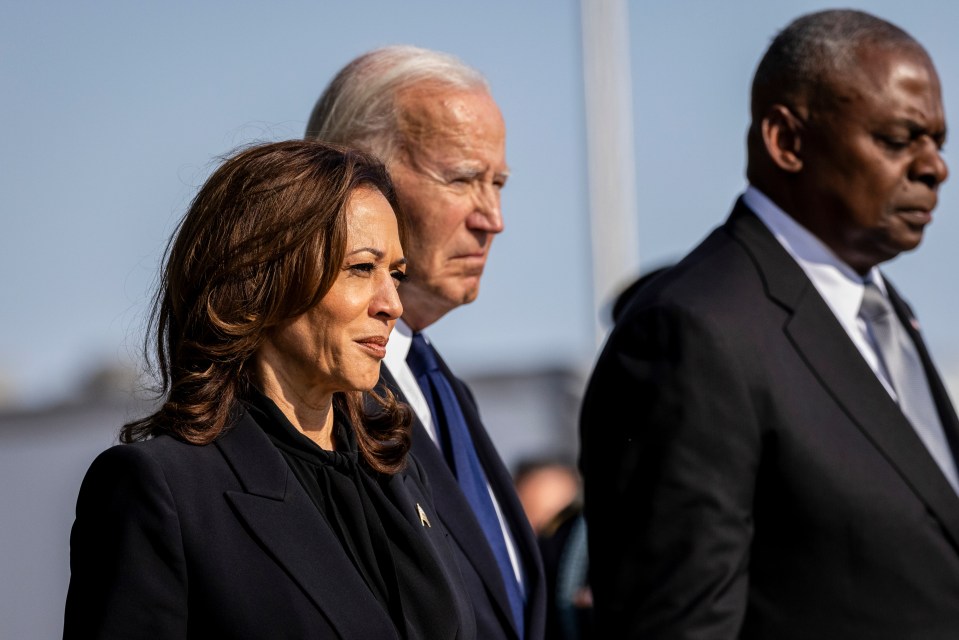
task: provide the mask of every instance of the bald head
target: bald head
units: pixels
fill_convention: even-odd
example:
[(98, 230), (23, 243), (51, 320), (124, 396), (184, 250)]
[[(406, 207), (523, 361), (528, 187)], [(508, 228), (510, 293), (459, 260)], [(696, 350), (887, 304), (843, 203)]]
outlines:
[(832, 99), (836, 78), (858, 72), (860, 61), (858, 53), (865, 47), (872, 49), (909, 49), (922, 51), (921, 45), (907, 33), (893, 24), (864, 12), (852, 10), (828, 10), (802, 16), (791, 23), (776, 36), (760, 62), (753, 80), (751, 102), (753, 121), (761, 120), (772, 104), (781, 103), (795, 109), (809, 108), (810, 102)]
[(831, 107), (836, 100), (841, 100), (847, 80), (861, 73), (861, 54), (863, 50), (904, 50), (926, 56), (925, 51), (915, 39), (899, 27), (862, 11), (850, 10), (827, 10), (801, 16), (785, 27), (773, 40), (760, 62), (753, 79), (751, 94), (751, 124), (748, 134), (748, 160), (747, 175), (754, 184), (764, 182), (763, 173), (767, 159), (762, 139), (762, 122), (776, 105), (783, 105), (800, 118), (805, 119)]
[(747, 173), (750, 182), (861, 275), (877, 264), (918, 246), (937, 202), (938, 187), (949, 175), (940, 151), (947, 132), (938, 75), (928, 55), (918, 42), (895, 25), (858, 11), (842, 10), (811, 14), (794, 21), (776, 37), (757, 68), (752, 95), (752, 122), (748, 139), (749, 159)]

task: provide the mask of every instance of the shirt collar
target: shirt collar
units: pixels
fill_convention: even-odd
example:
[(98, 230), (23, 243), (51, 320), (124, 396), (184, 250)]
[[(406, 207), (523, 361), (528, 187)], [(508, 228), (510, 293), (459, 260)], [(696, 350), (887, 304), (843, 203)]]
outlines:
[(862, 300), (865, 281), (875, 282), (885, 296), (885, 286), (878, 268), (874, 266), (866, 276), (862, 277), (843, 261), (816, 236), (784, 211), (757, 188), (750, 184), (743, 196), (743, 201), (755, 213), (783, 247), (801, 267), (838, 318), (847, 322), (854, 323), (858, 315)]
[(411, 347), (413, 330), (401, 319), (398, 319), (389, 337), (384, 362), (391, 371), (396, 371), (396, 365), (401, 365), (405, 366), (407, 356)]

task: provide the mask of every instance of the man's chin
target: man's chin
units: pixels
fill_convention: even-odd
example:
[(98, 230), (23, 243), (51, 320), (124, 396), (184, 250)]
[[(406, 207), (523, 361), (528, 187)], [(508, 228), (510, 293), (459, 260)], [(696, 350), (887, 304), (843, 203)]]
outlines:
[(415, 330), (421, 330), (457, 307), (471, 303), (478, 297), (479, 289), (479, 277), (465, 283), (461, 280), (457, 280), (455, 284), (449, 281), (433, 284), (425, 287), (422, 283), (406, 282), (399, 290), (404, 309), (403, 318)]
[(436, 284), (431, 291), (436, 298), (442, 300), (452, 308), (471, 303), (478, 297), (480, 286), (480, 274), (475, 275), (461, 276), (447, 279)]
[(842, 259), (862, 273), (870, 268), (891, 260), (903, 253), (908, 253), (918, 248), (924, 236), (921, 228), (919, 229), (897, 229), (895, 233), (875, 233), (863, 238), (857, 244), (857, 251)]
[(463, 283), (462, 294), (461, 298), (462, 302), (459, 304), (467, 304), (471, 303), (477, 299), (480, 288), (480, 276), (479, 275), (468, 279), (468, 281)]
[(891, 253), (895, 255), (902, 253), (913, 251), (919, 247), (924, 237), (923, 228), (921, 227), (907, 230), (890, 239), (890, 245)]

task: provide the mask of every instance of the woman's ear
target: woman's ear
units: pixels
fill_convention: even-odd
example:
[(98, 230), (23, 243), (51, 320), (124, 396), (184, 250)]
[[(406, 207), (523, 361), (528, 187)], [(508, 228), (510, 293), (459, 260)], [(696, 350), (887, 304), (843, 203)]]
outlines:
[(781, 104), (773, 104), (762, 121), (762, 135), (765, 148), (772, 161), (782, 170), (792, 173), (798, 173), (803, 167), (801, 152), (802, 148), (803, 122), (795, 116), (789, 108)]

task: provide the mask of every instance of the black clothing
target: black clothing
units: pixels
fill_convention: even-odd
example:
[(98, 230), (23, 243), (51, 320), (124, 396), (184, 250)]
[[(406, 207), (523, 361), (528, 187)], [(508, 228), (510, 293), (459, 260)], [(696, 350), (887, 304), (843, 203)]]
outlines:
[[(436, 514), (421, 470), (413, 460), (402, 475), (374, 475), (353, 460), (350, 474), (328, 468), (323, 473), (336, 479), (336, 489), (323, 496), (329, 508), (320, 508), (291, 465), (263, 429), (280, 434), (275, 421), (263, 420), (263, 410), (237, 406), (237, 421), (210, 445), (197, 446), (166, 436), (106, 450), (93, 462), (81, 488), (71, 540), (71, 579), (66, 608), (64, 638), (255, 638), (428, 639), (475, 640), (475, 619), (459, 576), (444, 569), (455, 565), (446, 533)], [(368, 542), (353, 535), (359, 517), (381, 524), (382, 533), (370, 530)], [(335, 494), (347, 484), (366, 495), (365, 507)], [(342, 462), (351, 458), (347, 448), (336, 454)], [(392, 557), (392, 567), (378, 562), (386, 554)], [(330, 514), (342, 519), (342, 524), (330, 526)]]

